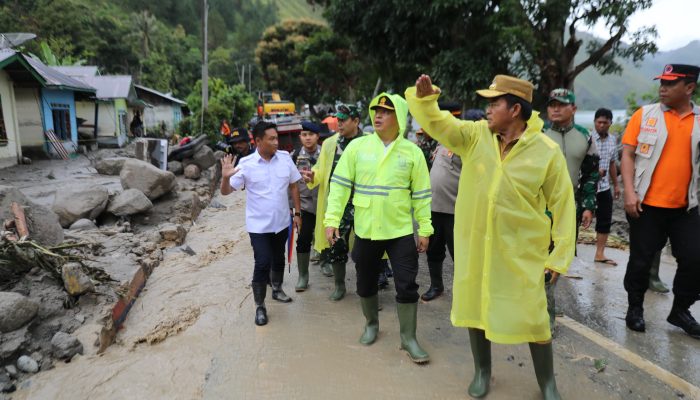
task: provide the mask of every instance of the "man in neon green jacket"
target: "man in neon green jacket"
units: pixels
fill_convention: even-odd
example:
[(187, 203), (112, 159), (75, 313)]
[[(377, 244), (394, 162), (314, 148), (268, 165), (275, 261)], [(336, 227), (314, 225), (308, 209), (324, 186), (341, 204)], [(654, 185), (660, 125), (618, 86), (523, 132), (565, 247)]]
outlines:
[[(475, 375), (468, 392), (474, 398), (487, 395), (491, 374), (490, 341), (506, 344), (529, 343), (538, 382), (545, 399), (559, 399), (554, 376), (551, 337), (542, 273), (549, 269), (553, 276), (566, 272), (574, 254), (576, 217), (573, 191), (564, 157), (557, 144), (541, 133), (543, 122), (531, 108), (533, 85), (529, 82), (505, 75), (497, 75), (489, 89), (476, 92), (488, 100), (487, 121), (461, 121), (438, 107), (439, 88), (432, 86), (429, 76), (424, 75), (405, 93), (412, 114), (424, 129), (446, 147), (462, 158), (463, 165), (455, 208), (455, 248), (465, 248), (466, 252), (456, 252), (451, 318), (453, 325), (468, 328), (475, 367)], [(553, 251), (549, 252), (550, 236), (554, 243)], [(551, 210), (552, 220), (545, 214), (545, 209)]]
[[(380, 273), (382, 255), (386, 252), (394, 269), (397, 307), (400, 325), (401, 348), (406, 351), (415, 363), (429, 362), (429, 356), (419, 345), (416, 339), (417, 303), (419, 297), (416, 279), (418, 271), (418, 253), (427, 250), (428, 238), (433, 232), (430, 209), (431, 199), (430, 179), (425, 159), (420, 149), (402, 136), (406, 128), (408, 107), (402, 96), (382, 93), (370, 102), (370, 115), (376, 133), (356, 139), (346, 148), (333, 174), (324, 222), (327, 238), (332, 244), (339, 236), (338, 227), (347, 201), (351, 197), (355, 209), (354, 230), (356, 235), (352, 255), (356, 264), (357, 278), (357, 293), (361, 298), (362, 310), (367, 322), (360, 342), (368, 346), (376, 340), (378, 329), (378, 313), (377, 280)], [(418, 221), (418, 244), (414, 240), (412, 216)]]

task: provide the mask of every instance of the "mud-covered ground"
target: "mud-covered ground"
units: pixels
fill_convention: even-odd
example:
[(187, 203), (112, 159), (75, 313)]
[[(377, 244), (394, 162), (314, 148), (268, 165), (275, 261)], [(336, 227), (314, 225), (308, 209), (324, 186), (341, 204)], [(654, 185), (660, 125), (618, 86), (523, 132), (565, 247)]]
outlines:
[[(40, 268), (34, 268), (17, 282), (6, 285), (0, 290), (20, 293), (41, 304), (37, 316), (27, 325), (15, 331), (0, 334), (0, 374), (8, 373), (17, 386), (31, 375), (14, 367), (18, 358), (23, 355), (31, 356), (39, 364), (40, 372), (47, 371), (64, 362), (53, 358), (50, 341), (57, 331), (70, 333), (82, 342), (85, 354), (94, 354), (97, 349), (100, 331), (108, 319), (112, 308), (140, 266), (155, 266), (173, 244), (164, 242), (159, 230), (166, 223), (181, 225), (186, 231), (191, 227), (193, 218), (210, 202), (215, 171), (213, 167), (196, 180), (185, 179), (182, 175), (177, 177), (177, 187), (170, 193), (154, 201), (154, 206), (150, 211), (120, 219), (104, 211), (95, 221), (98, 228), (80, 231), (64, 229), (65, 243), (79, 243), (88, 244), (75, 253), (81, 256), (85, 265), (104, 271), (110, 280), (96, 283), (95, 290), (76, 298), (68, 296), (61, 281)], [(51, 208), (57, 192), (64, 188), (88, 185), (100, 185), (115, 193), (122, 190), (119, 176), (100, 175), (93, 166), (95, 159), (110, 157), (133, 157), (133, 151), (129, 147), (125, 149), (101, 150), (67, 160), (39, 160), (30, 165), (20, 165), (0, 170), (0, 184), (17, 188), (34, 203)]]
[[(452, 327), (448, 319), (451, 302), (451, 262), (446, 262), (447, 295), (429, 303), (419, 303), (418, 339), (432, 357), (429, 365), (415, 366), (399, 348), (398, 326), (393, 297), (393, 285), (381, 293), (380, 334), (377, 342), (368, 348), (357, 343), (364, 323), (354, 286), (355, 274), (351, 264), (347, 272), (348, 296), (336, 304), (327, 299), (333, 288), (332, 278), (322, 276), (317, 265), (312, 266), (310, 291), (294, 294), (295, 270), (285, 276), (285, 288), (295, 301), (289, 304), (276, 303), (267, 296), (269, 324), (258, 328), (253, 323), (254, 309), (249, 283), (252, 272), (252, 251), (244, 224), (244, 193), (213, 199), (226, 208), (205, 208), (190, 231), (186, 243), (195, 253), (169, 252), (155, 270), (117, 338), (117, 343), (100, 356), (90, 352), (74, 361), (40, 373), (23, 382), (13, 399), (119, 399), (123, 398), (174, 399), (353, 399), (362, 398), (411, 399), (464, 399), (473, 370), (466, 330)], [(593, 341), (572, 324), (561, 322), (554, 344), (557, 379), (563, 399), (677, 399), (683, 396), (676, 385), (662, 382), (657, 368), (641, 368), (604, 341)], [(492, 390), (489, 399), (541, 399), (527, 345), (511, 346), (494, 345)], [(610, 279), (606, 288), (619, 298), (622, 284), (615, 283), (618, 274), (603, 275), (588, 262), (590, 247), (584, 246), (571, 275), (560, 286), (560, 296), (591, 296), (590, 302), (561, 300), (563, 310), (575, 318), (600, 311), (601, 294), (584, 290), (598, 279)], [(672, 347), (675, 351), (692, 351), (694, 343), (655, 319), (650, 328), (670, 332), (636, 338), (644, 350), (682, 338), (684, 347)], [(580, 318), (582, 325), (607, 318), (607, 324), (624, 331), (624, 321), (619, 320), (619, 304), (615, 300), (606, 316)], [(653, 364), (666, 371), (678, 367), (664, 362), (682, 363), (679, 355), (671, 352)], [(426, 290), (429, 281), (425, 260), (421, 256), (420, 291)], [(667, 280), (672, 267), (664, 263), (663, 277)], [(623, 262), (624, 252), (610, 254)], [(684, 375), (692, 383), (695, 375)], [(610, 335), (590, 324), (604, 336)], [(630, 350), (646, 355), (633, 346)]]

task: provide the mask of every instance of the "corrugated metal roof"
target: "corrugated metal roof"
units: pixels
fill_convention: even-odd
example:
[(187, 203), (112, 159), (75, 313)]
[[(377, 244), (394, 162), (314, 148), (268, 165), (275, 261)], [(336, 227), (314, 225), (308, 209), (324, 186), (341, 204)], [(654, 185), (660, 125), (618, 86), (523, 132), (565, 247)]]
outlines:
[(73, 77), (98, 76), (98, 66), (53, 66), (52, 68), (64, 74)]
[(0, 63), (1, 63), (7, 59), (15, 55), (17, 53), (13, 50), (9, 49), (0, 49)]
[(97, 99), (136, 98), (135, 93), (130, 97), (133, 86), (132, 85), (132, 77), (128, 75), (106, 75), (104, 76), (88, 76), (79, 78), (80, 80), (93, 87), (97, 90), (96, 95)]
[(40, 61), (28, 56), (22, 55), (22, 56), (30, 65), (46, 82), (46, 87), (58, 87), (80, 91), (95, 92), (95, 88), (88, 84), (80, 80), (73, 78), (58, 71), (44, 64)]
[(186, 102), (182, 100), (178, 99), (174, 97), (170, 94), (163, 93), (158, 91), (157, 90), (146, 87), (145, 86), (136, 84), (135, 88), (148, 92), (163, 98), (172, 102), (177, 103), (182, 105), (186, 105)]

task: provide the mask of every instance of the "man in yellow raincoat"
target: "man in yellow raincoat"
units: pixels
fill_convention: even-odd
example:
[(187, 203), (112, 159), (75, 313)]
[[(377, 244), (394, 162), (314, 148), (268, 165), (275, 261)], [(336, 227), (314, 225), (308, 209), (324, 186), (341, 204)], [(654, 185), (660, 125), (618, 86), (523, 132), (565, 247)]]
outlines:
[[(538, 382), (545, 399), (559, 399), (554, 376), (551, 337), (542, 273), (549, 269), (555, 276), (566, 271), (574, 255), (576, 221), (574, 195), (564, 158), (557, 144), (541, 133), (543, 122), (531, 108), (533, 85), (529, 82), (505, 75), (497, 75), (490, 87), (477, 93), (488, 100), (487, 121), (472, 122), (458, 120), (448, 112), (440, 111), (437, 104), (440, 89), (432, 85), (429, 76), (423, 75), (405, 93), (411, 113), (426, 131), (462, 159), (463, 163), (455, 209), (454, 248), (465, 248), (466, 252), (456, 252), (451, 318), (453, 325), (468, 328), (475, 367), (475, 375), (468, 392), (474, 398), (487, 395), (491, 374), (490, 341), (505, 344), (529, 343)], [(545, 214), (546, 208), (551, 211), (552, 221)], [(555, 247), (549, 252), (550, 236)]]
[[(361, 298), (361, 306), (367, 323), (359, 342), (368, 346), (376, 340), (379, 326), (378, 315), (378, 289), (377, 280), (382, 269), (381, 258), (386, 251), (394, 271), (394, 282), (400, 328), (401, 349), (405, 350), (415, 363), (429, 362), (429, 355), (421, 348), (416, 339), (418, 288), (416, 281), (418, 270), (418, 253), (427, 250), (429, 236), (433, 233), (430, 208), (431, 200), (430, 180), (426, 162), (421, 150), (403, 136), (406, 127), (408, 110), (406, 102), (400, 95), (383, 93), (373, 99), (369, 108), (375, 133), (356, 139), (345, 150), (332, 176), (324, 221), (326, 238), (332, 243), (338, 240), (340, 223), (346, 203), (351, 196), (355, 212), (354, 224), (355, 240), (352, 255), (356, 264), (357, 278), (357, 293)], [(418, 223), (418, 244), (414, 238), (413, 216)]]

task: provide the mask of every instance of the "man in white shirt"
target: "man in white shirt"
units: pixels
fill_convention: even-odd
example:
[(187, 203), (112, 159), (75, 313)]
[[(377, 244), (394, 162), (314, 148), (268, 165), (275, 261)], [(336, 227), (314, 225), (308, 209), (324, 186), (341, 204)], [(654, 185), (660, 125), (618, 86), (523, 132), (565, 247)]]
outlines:
[(302, 178), (288, 152), (278, 150), (278, 135), (275, 124), (260, 121), (253, 130), (257, 151), (241, 160), (234, 169), (233, 155), (227, 155), (222, 160), (222, 172), (221, 193), (226, 196), (235, 190), (246, 189), (246, 226), (254, 250), (255, 267), (251, 286), (253, 290), (256, 312), (255, 321), (256, 325), (264, 325), (268, 322), (264, 302), (268, 281), (272, 287), (272, 298), (278, 301), (287, 303), (292, 301), (282, 290), (284, 271), (285, 243), (288, 237), (289, 219), (288, 191), (291, 195), (295, 209), (293, 221), (297, 232), (301, 227), (299, 190), (296, 183)]

